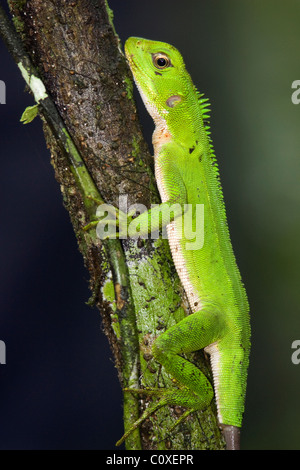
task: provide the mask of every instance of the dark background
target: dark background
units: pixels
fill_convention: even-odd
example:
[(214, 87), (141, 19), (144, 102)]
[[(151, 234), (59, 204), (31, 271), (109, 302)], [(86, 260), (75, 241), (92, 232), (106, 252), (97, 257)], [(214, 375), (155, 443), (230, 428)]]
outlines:
[[(214, 145), (219, 164), (233, 244), (249, 297), (252, 316), (252, 350), (242, 442), (245, 449), (300, 449), (299, 408), (300, 367), (291, 362), (291, 343), (300, 337), (299, 250), (300, 107), (291, 103), (292, 81), (299, 79), (300, 3), (296, 0), (214, 0), (206, 1), (144, 0), (108, 0), (115, 15), (115, 26), (123, 43), (128, 36), (140, 36), (172, 43), (179, 48), (197, 87), (209, 97), (212, 104), (211, 122)], [(0, 449), (114, 449), (114, 443), (122, 434), (122, 410), (120, 389), (107, 341), (102, 331), (99, 312), (84, 305), (89, 297), (88, 280), (67, 213), (62, 206), (60, 191), (50, 164), (39, 119), (28, 125), (20, 124), (19, 119), (26, 106), (34, 104), (32, 97), (24, 92), (24, 81), (4, 46), (0, 41), (0, 79), (6, 83), (6, 105), (0, 105), (0, 222), (0, 339), (6, 343), (7, 364), (0, 366)], [(141, 105), (146, 138), (150, 141), (153, 124)]]

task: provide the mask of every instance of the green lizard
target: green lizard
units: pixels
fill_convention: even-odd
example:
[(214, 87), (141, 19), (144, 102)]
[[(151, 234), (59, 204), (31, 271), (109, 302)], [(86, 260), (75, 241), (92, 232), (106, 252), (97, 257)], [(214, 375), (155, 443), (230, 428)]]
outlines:
[[(154, 210), (160, 210), (163, 206), (183, 208), (183, 221), (188, 203), (192, 208), (192, 230), (197, 231), (195, 213), (196, 205), (204, 204), (204, 245), (194, 249), (189, 247), (190, 239), (182, 233), (180, 211), (176, 212), (167, 227), (168, 238), (175, 266), (188, 298), (192, 313), (158, 337), (152, 347), (153, 356), (179, 384), (179, 389), (129, 390), (138, 393), (151, 393), (160, 397), (159, 402), (149, 407), (140, 418), (124, 435), (118, 444), (148, 416), (162, 405), (180, 405), (188, 409), (187, 413), (207, 408), (213, 397), (213, 388), (203, 373), (194, 365), (182, 357), (182, 354), (198, 350), (203, 348), (210, 356), (219, 423), (223, 431), (228, 449), (238, 449), (240, 429), (243, 416), (250, 345), (250, 330), (248, 302), (231, 245), (219, 176), (208, 124), (208, 102), (197, 91), (185, 67), (181, 54), (171, 45), (161, 42), (131, 37), (125, 43), (125, 53), (139, 91), (147, 109), (155, 123), (153, 142), (156, 180), (162, 201), (162, 205)], [(151, 209), (138, 217), (141, 233), (147, 232)]]

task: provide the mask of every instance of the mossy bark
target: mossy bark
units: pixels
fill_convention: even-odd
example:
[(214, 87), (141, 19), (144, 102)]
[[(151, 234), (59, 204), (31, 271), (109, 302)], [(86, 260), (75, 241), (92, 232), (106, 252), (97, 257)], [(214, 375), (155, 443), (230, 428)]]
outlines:
[[(128, 194), (128, 204), (141, 203), (148, 207), (159, 200), (153, 173), (153, 162), (142, 135), (132, 95), (131, 75), (112, 24), (112, 15), (105, 0), (50, 0), (12, 1), (8, 2), (14, 17), (15, 26), (19, 33), (26, 51), (43, 82), (82, 160), (82, 166), (104, 202), (118, 206), (119, 194)], [(151, 346), (155, 338), (167, 328), (188, 314), (188, 308), (165, 240), (132, 240), (100, 242), (93, 231), (87, 232), (82, 228), (90, 222), (94, 201), (89, 200), (65, 148), (61, 143), (42, 112), (45, 121), (44, 130), (56, 178), (60, 185), (64, 204), (69, 213), (85, 264), (89, 271), (93, 302), (101, 312), (104, 329), (111, 345), (122, 386), (133, 387), (177, 386), (151, 356)], [(224, 442), (217, 423), (215, 406), (213, 402), (209, 410), (193, 414), (172, 431), (168, 432), (183, 411), (178, 407), (160, 409), (126, 440), (126, 449), (224, 449)], [(125, 429), (136, 419), (138, 412), (146, 406), (151, 398), (138, 398), (127, 392), (124, 396), (124, 423)], [(210, 377), (210, 368), (203, 354), (199, 352), (190, 356)]]

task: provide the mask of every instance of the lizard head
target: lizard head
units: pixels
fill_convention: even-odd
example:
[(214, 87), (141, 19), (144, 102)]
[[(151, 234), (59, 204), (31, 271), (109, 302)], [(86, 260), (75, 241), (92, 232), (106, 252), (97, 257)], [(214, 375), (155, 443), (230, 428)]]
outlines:
[(130, 37), (125, 44), (125, 53), (138, 88), (142, 98), (149, 113), (155, 121), (182, 107), (189, 97), (190, 91), (193, 87), (191, 79), (187, 72), (181, 55), (175, 47), (163, 42), (155, 41), (134, 37)]

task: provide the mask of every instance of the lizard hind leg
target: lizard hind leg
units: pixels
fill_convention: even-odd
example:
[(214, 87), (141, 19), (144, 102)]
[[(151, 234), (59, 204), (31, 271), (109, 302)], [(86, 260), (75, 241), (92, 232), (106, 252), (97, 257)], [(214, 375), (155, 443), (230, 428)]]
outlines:
[(224, 327), (222, 317), (217, 313), (208, 309), (204, 309), (185, 318), (178, 323), (167, 330), (155, 340), (152, 349), (153, 356), (164, 367), (171, 377), (177, 380), (179, 387), (150, 389), (126, 389), (133, 393), (139, 393), (156, 396), (160, 398), (158, 402), (148, 407), (141, 416), (125, 433), (122, 438), (118, 441), (117, 445), (124, 441), (129, 434), (140, 425), (142, 421), (148, 417), (159, 408), (166, 405), (176, 406), (181, 406), (187, 409), (183, 416), (176, 422), (173, 428), (189, 414), (198, 410), (203, 410), (209, 406), (214, 394), (212, 385), (200, 369), (190, 362), (181, 356), (181, 354), (192, 352), (203, 348), (211, 344), (219, 339)]
[(179, 382), (183, 388), (173, 390), (173, 404), (196, 410), (201, 410), (206, 408), (210, 403), (213, 397), (213, 388), (210, 382), (199, 368), (192, 363), (181, 356), (182, 354), (196, 351), (205, 347), (217, 341), (221, 338), (225, 328), (223, 316), (214, 310), (206, 307), (202, 310), (188, 316), (167, 330), (160, 336), (156, 340), (153, 345), (152, 350), (155, 359), (162, 364), (169, 374)]

